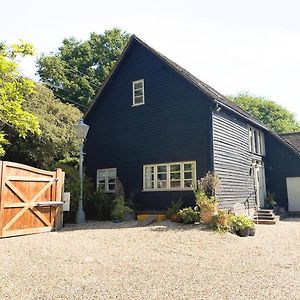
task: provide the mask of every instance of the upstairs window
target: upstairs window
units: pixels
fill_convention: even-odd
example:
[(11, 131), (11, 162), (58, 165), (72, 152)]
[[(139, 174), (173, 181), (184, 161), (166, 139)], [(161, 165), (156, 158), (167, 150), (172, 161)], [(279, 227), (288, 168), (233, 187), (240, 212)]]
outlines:
[(111, 168), (109, 169), (98, 169), (97, 172), (97, 178), (96, 182), (97, 186), (97, 189), (100, 188), (104, 190), (105, 192), (109, 192), (113, 193), (115, 192), (116, 184), (116, 177), (117, 173), (116, 168)]
[(136, 106), (141, 105), (145, 103), (144, 90), (144, 81), (142, 78), (141, 80), (133, 81), (133, 106)]
[(265, 150), (264, 137), (263, 132), (260, 131), (255, 128), (251, 127), (249, 127), (249, 151), (255, 154), (262, 155), (262, 156), (265, 155)]
[(196, 164), (195, 160), (190, 162), (182, 162), (166, 163), (150, 165), (144, 165), (144, 190), (147, 191), (156, 190), (154, 191), (169, 190), (190, 190), (196, 182)]

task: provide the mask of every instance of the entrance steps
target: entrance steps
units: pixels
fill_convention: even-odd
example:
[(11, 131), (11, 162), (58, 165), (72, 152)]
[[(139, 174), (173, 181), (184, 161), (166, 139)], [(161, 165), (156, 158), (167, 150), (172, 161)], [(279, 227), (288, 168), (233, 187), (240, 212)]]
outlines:
[(276, 224), (279, 220), (280, 217), (275, 215), (273, 210), (265, 209), (260, 209), (254, 214), (253, 219), (256, 224), (261, 224), (272, 225)]

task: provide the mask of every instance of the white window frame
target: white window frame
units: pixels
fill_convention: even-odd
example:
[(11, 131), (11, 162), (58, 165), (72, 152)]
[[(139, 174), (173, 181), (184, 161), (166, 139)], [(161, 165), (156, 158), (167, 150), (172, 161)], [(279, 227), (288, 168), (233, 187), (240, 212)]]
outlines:
[[(196, 185), (196, 161), (184, 161), (182, 162), (177, 162), (161, 163), (144, 165), (143, 168), (143, 191), (146, 192), (172, 191), (176, 191), (193, 190), (192, 186), (188, 187), (184, 187), (185, 180), (190, 180), (192, 181), (192, 185)], [(166, 166), (167, 168), (167, 187), (165, 188), (159, 188), (158, 185), (158, 180), (157, 176), (158, 172), (157, 171), (159, 166)], [(176, 165), (177, 164), (181, 165), (180, 166), (180, 179), (172, 181), (180, 181), (180, 187), (176, 187), (172, 188), (171, 185), (171, 173), (170, 169), (172, 165)], [(154, 188), (146, 188), (146, 168), (149, 167), (153, 167), (153, 171), (154, 179)], [(194, 166), (191, 171), (184, 171), (184, 165), (186, 164), (193, 164)], [(184, 177), (184, 173), (187, 172), (192, 173), (192, 178), (190, 179), (185, 179)]]
[[(249, 151), (255, 154), (263, 156), (265, 155), (265, 146), (264, 133), (261, 131), (251, 126), (248, 127), (249, 145)], [(256, 150), (255, 148), (257, 148), (257, 152)]]
[[(133, 102), (132, 107), (141, 105), (145, 104), (145, 98), (144, 83), (144, 79), (140, 79), (140, 80), (133, 81), (132, 84), (132, 92)], [(136, 103), (136, 99), (137, 97), (135, 95), (135, 91), (137, 91), (138, 90), (142, 90), (142, 94), (143, 100), (141, 103)], [(139, 83), (142, 83), (142, 88), (138, 89), (135, 88), (135, 85)], [(139, 95), (138, 97), (140, 97)]]
[[(105, 174), (104, 180), (105, 178), (104, 191), (107, 193), (115, 193), (116, 189), (117, 177), (117, 169), (115, 168), (108, 168), (106, 169), (97, 169), (96, 184), (97, 190), (99, 186), (100, 177), (99, 173), (102, 172), (106, 173)], [(108, 176), (110, 171), (111, 172), (114, 171), (115, 173), (114, 179), (114, 183), (110, 183), (109, 180), (110, 177)], [(109, 185), (111, 184), (113, 184), (115, 185), (115, 189), (109, 189)]]

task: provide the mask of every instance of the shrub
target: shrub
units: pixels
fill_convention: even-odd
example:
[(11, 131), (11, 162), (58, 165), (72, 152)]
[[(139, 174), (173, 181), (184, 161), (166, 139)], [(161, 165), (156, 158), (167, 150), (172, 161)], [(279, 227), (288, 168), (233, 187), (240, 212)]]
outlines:
[(123, 195), (119, 195), (113, 202), (113, 207), (111, 212), (111, 216), (112, 220), (124, 221), (126, 213), (132, 212), (132, 208), (128, 207), (126, 203)]
[(255, 225), (253, 220), (246, 216), (242, 215), (236, 216), (232, 214), (231, 214), (229, 218), (230, 222), (230, 225), (233, 230), (233, 231), (237, 232), (237, 231), (248, 228), (253, 228)]
[(173, 214), (174, 215), (178, 213), (182, 205), (181, 197), (180, 199), (176, 201), (172, 201), (170, 207), (167, 208), (169, 218), (170, 216), (171, 218)]
[(199, 211), (190, 207), (188, 208), (184, 208), (180, 210), (177, 214), (183, 221), (186, 224), (190, 223), (199, 222), (200, 221), (199, 212)]
[(101, 221), (110, 220), (113, 202), (113, 195), (111, 194), (106, 194), (104, 190), (99, 188), (92, 196), (90, 201), (88, 203), (87, 201), (86, 209), (86, 213), (89, 217), (91, 219), (95, 219)]

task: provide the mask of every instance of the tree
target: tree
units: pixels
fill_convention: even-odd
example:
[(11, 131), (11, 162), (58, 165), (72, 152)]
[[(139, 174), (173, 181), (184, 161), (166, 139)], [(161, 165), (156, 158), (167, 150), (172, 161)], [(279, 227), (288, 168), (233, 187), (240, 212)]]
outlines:
[(16, 59), (18, 55), (23, 56), (33, 54), (33, 46), (22, 41), (19, 42), (21, 43), (8, 46), (4, 44), (0, 44), (0, 156), (4, 155), (5, 152), (3, 146), (9, 142), (4, 133), (3, 129), (6, 127), (10, 127), (14, 129), (18, 136), (25, 137), (30, 132), (37, 134), (39, 133), (39, 127), (37, 118), (32, 114), (23, 109), (23, 105), (25, 100), (25, 96), (33, 93), (34, 84), (32, 80), (22, 77), (17, 70), (18, 66)]
[(49, 56), (43, 55), (39, 58), (37, 63), (38, 71), (41, 81), (54, 91), (55, 94), (64, 102), (79, 103), (79, 107), (83, 112), (90, 103), (123, 50), (129, 38), (129, 34), (122, 32), (120, 29), (114, 28), (104, 32), (104, 34), (91, 33), (89, 39), (85, 41), (79, 41), (74, 38), (64, 39), (63, 44), (56, 53), (51, 53)]
[(279, 133), (300, 131), (300, 124), (296, 119), (294, 114), (275, 102), (262, 97), (258, 97), (251, 95), (247, 93), (241, 93), (235, 96), (230, 96), (231, 100), (232, 100), (242, 108), (252, 115), (254, 117), (275, 131)]
[(74, 129), (74, 124), (80, 119), (81, 115), (80, 111), (72, 105), (63, 103), (55, 98), (52, 91), (38, 83), (34, 89), (35, 93), (28, 95), (27, 100), (24, 104), (24, 109), (29, 113), (36, 115), (40, 125), (41, 135), (37, 135), (33, 133), (28, 134), (27, 139), (20, 138), (14, 128), (7, 128), (7, 135), (14, 143), (7, 145), (5, 159), (20, 162), (41, 168), (51, 169), (57, 161), (78, 155), (79, 150), (79, 146)]

